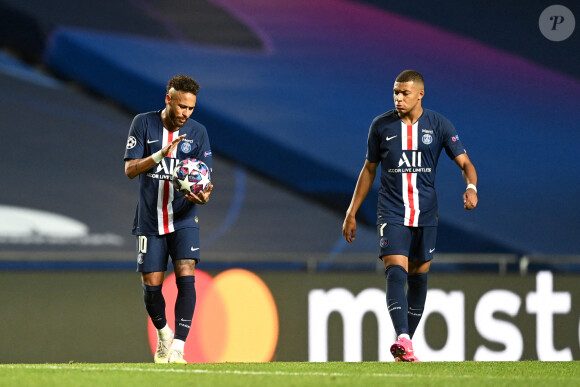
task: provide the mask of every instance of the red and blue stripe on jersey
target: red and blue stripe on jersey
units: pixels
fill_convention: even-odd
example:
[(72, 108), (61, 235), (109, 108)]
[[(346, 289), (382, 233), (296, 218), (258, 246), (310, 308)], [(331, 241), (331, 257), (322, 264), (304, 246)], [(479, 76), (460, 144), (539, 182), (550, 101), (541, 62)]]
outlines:
[[(174, 196), (174, 188), (169, 180), (164, 180), (159, 182), (158, 189), (157, 214), (158, 224), (158, 231), (159, 235), (167, 234), (175, 231), (173, 221), (173, 210), (172, 203)], [(172, 142), (175, 135), (175, 138), (179, 136), (179, 131), (173, 132), (163, 129), (163, 138), (162, 147), (163, 147)], [(177, 151), (175, 150), (168, 156), (171, 158), (176, 158)]]
[[(401, 173), (402, 181), (402, 190), (401, 195), (404, 203), (405, 213), (403, 225), (417, 227), (420, 211), (420, 206), (417, 183), (417, 173), (404, 172)], [(401, 121), (401, 137), (402, 151), (418, 151), (418, 147), (417, 142), (418, 138), (417, 134), (418, 122), (412, 125), (408, 125)], [(421, 153), (410, 153), (417, 157), (421, 157)], [(421, 164), (419, 160), (419, 165)]]

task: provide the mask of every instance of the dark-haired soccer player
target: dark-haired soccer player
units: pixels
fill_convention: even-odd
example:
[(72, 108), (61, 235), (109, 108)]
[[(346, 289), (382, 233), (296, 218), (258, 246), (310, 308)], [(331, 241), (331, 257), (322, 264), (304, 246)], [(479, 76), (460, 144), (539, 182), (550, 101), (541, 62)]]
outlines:
[[(397, 340), (390, 348), (396, 361), (413, 362), (419, 361), (414, 353), (411, 340), (423, 313), (427, 291), (427, 278), (436, 245), (436, 231), (438, 215), (435, 181), (437, 163), (442, 150), (460, 167), (467, 188), (463, 195), (464, 209), (470, 210), (476, 207), (478, 201), (477, 192), (477, 174), (451, 122), (440, 114), (422, 107), (422, 99), (424, 95), (424, 80), (421, 74), (412, 70), (405, 70), (396, 78), (393, 91), (395, 108), (375, 118), (370, 127), (368, 138), (366, 161), (360, 173), (354, 193), (343, 224), (342, 233), (348, 243), (352, 243), (356, 235), (356, 214), (372, 186), (379, 163), (381, 170), (377, 215), (377, 227), (379, 250), (379, 257), (385, 265), (387, 307), (397, 335)], [(409, 288), (405, 294), (405, 284)]]
[[(155, 363), (186, 363), (183, 357), (184, 345), (190, 329), (196, 302), (195, 279), (195, 266), (200, 256), (198, 206), (208, 202), (213, 185), (203, 192), (185, 195), (176, 191), (171, 183), (172, 172), (179, 161), (189, 158), (194, 158), (204, 161), (212, 169), (212, 154), (206, 128), (201, 124), (190, 118), (195, 108), (199, 86), (195, 79), (182, 75), (173, 77), (168, 83), (164, 109), (140, 114), (134, 118), (130, 128), (125, 154), (125, 174), (132, 179), (139, 175), (139, 197), (132, 233), (137, 236), (137, 271), (141, 273), (145, 307), (158, 333), (158, 344), (154, 359)], [(178, 291), (175, 307), (175, 335), (167, 324), (162, 286), (169, 256), (172, 258)]]

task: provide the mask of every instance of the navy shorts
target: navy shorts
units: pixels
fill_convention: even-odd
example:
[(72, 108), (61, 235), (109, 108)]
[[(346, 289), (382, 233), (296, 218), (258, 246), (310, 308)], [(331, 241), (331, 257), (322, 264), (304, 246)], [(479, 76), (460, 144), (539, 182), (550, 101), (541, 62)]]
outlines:
[(437, 230), (437, 226), (419, 227), (412, 227), (396, 224), (389, 224), (385, 223), (377, 225), (377, 231), (379, 247), (379, 259), (387, 255), (402, 255), (408, 257), (409, 260), (418, 262), (429, 261), (433, 259), (433, 255), (435, 251)]
[(137, 272), (164, 272), (167, 270), (168, 260), (170, 256), (174, 264), (176, 260), (185, 259), (195, 259), (197, 264), (200, 260), (199, 228), (183, 228), (175, 231), (171, 233), (159, 236), (155, 235), (143, 235), (137, 236)]

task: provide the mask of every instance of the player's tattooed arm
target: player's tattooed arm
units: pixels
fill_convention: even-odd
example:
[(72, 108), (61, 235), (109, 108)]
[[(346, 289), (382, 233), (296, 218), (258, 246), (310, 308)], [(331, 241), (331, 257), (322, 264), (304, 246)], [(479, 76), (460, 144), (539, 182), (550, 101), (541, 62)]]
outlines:
[(150, 155), (149, 157), (141, 159), (136, 159), (126, 160), (125, 165), (125, 172), (127, 176), (131, 179), (135, 178), (137, 176), (142, 173), (147, 171), (157, 164)]

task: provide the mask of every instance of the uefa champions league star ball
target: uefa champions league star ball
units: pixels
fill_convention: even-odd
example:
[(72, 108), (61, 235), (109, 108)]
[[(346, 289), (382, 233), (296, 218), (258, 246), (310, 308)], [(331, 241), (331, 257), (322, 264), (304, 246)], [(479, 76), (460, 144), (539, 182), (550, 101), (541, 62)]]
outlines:
[(207, 189), (211, 181), (210, 170), (204, 162), (196, 159), (187, 159), (178, 163), (173, 172), (172, 178), (172, 182), (176, 190), (177, 190), (183, 193), (191, 192), (196, 194)]

